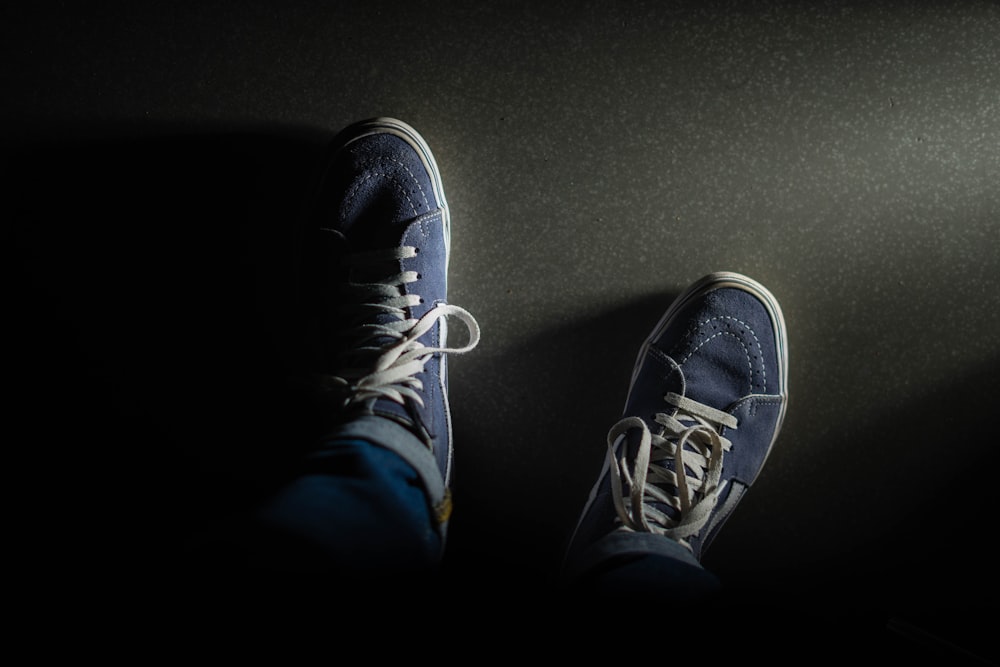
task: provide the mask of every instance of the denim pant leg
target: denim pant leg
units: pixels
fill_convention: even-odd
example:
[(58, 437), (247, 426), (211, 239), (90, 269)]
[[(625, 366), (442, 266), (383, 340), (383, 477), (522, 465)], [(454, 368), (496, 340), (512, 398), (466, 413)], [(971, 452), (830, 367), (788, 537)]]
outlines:
[(447, 525), (441, 508), (449, 502), (439, 470), (428, 448), (405, 428), (381, 417), (364, 417), (337, 428), (316, 447), (274, 495), (198, 555), (209, 554), (208, 572), (223, 570), (253, 580), (281, 581), (363, 587), (413, 581), (435, 575), (440, 565)]
[(568, 580), (575, 590), (590, 594), (631, 599), (640, 599), (657, 596), (678, 601), (682, 600), (694, 603), (710, 601), (722, 592), (721, 583), (717, 577), (703, 567), (687, 548), (675, 541), (660, 535), (618, 530), (605, 536), (582, 552), (572, 561), (565, 563)]

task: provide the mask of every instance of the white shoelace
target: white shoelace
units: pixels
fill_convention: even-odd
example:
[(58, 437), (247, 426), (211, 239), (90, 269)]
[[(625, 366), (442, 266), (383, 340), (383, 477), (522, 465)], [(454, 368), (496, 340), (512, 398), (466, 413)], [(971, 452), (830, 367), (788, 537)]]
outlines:
[[(414, 258), (418, 251), (415, 247), (406, 246), (351, 254), (346, 260), (352, 275), (364, 276), (371, 282), (348, 282), (344, 296), (356, 305), (358, 315), (345, 335), (347, 350), (343, 358), (348, 359), (353, 367), (338, 370), (337, 374), (328, 378), (331, 386), (345, 391), (344, 407), (372, 399), (387, 398), (403, 405), (407, 397), (423, 405), (420, 393), (424, 386), (417, 375), (433, 355), (439, 353), (460, 354), (470, 351), (479, 343), (480, 326), (469, 312), (457, 306), (438, 303), (418, 319), (407, 318), (405, 309), (422, 303), (421, 296), (403, 293), (402, 286), (420, 280), (416, 271), (406, 271), (375, 280), (370, 279), (378, 269), (402, 259)], [(428, 347), (418, 340), (441, 319), (454, 316), (468, 326), (469, 341), (462, 347)], [(442, 343), (446, 338), (446, 326), (442, 326)]]
[[(731, 415), (674, 393), (668, 393), (663, 400), (678, 409), (675, 418), (663, 413), (656, 414), (655, 423), (662, 427), (659, 433), (652, 433), (643, 420), (637, 417), (626, 417), (612, 427), (608, 435), (609, 461), (612, 469), (611, 480), (613, 498), (618, 517), (627, 529), (662, 534), (688, 545), (687, 538), (698, 533), (708, 520), (724, 485), (720, 484), (723, 456), (731, 447), (730, 441), (719, 434), (719, 427), (737, 428), (737, 419)], [(632, 429), (640, 429), (640, 439), (631, 472), (627, 460), (627, 443), (622, 443), (619, 460), (615, 455), (615, 445)], [(676, 519), (655, 507), (654, 503), (664, 504), (677, 512)]]

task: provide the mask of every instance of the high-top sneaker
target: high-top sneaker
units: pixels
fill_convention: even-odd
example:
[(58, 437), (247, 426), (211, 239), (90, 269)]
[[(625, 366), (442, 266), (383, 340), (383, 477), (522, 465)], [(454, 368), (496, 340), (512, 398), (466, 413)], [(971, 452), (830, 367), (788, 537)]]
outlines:
[[(367, 439), (397, 452), (416, 468), (422, 479), (443, 534), (449, 515), (453, 449), (448, 394), (446, 354), (469, 352), (479, 341), (479, 326), (469, 312), (446, 302), (450, 240), (450, 217), (437, 164), (425, 140), (410, 125), (391, 118), (376, 118), (349, 126), (335, 138), (314, 206), (329, 265), (331, 352), (325, 371), (327, 388), (333, 397), (340, 425), (334, 433), (338, 437)], [(447, 319), (455, 318), (469, 330), (460, 347), (449, 347)]]
[(570, 577), (616, 558), (660, 553), (677, 556), (680, 544), (697, 562), (762, 469), (778, 435), (787, 405), (787, 346), (784, 319), (775, 297), (758, 282), (737, 273), (714, 273), (692, 284), (668, 309), (641, 349), (633, 373), (622, 419), (608, 432), (608, 458), (585, 506), (567, 551), (566, 570)]

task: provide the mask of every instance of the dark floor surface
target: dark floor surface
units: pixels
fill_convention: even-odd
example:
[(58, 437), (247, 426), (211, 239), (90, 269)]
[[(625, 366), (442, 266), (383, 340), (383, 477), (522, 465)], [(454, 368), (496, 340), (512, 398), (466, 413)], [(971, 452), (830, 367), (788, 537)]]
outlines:
[(259, 480), (311, 434), (312, 408), (287, 376), (308, 363), (294, 246), (306, 186), (331, 135), (353, 121), (377, 115), (401, 117), (425, 135), (439, 161), (454, 218), (450, 300), (472, 311), (483, 329), (482, 344), (450, 365), (457, 448), (456, 508), (446, 563), (460, 582), (526, 603), (546, 589), (605, 451), (605, 433), (620, 415), (635, 352), (673, 296), (713, 270), (741, 271), (763, 282), (782, 303), (789, 330), (791, 400), (785, 427), (767, 467), (704, 560), (734, 592), (721, 619), (767, 604), (842, 619), (841, 639), (862, 627), (888, 639), (892, 655), (940, 650), (954, 660), (998, 656), (990, 636), (999, 588), (992, 534), (998, 458), (992, 418), (1000, 392), (1000, 4), (993, 2), (399, 2), (106, 3), (86, 11), (75, 3), (45, 2), (2, 9), (4, 183), (10, 381), (18, 397), (6, 405), (31, 428), (10, 440), (12, 481), (26, 482), (43, 521), (22, 513), (31, 532), (61, 545), (50, 568), (85, 551), (110, 566), (142, 561), (156, 543), (102, 552), (108, 535), (168, 535), (192, 521), (209, 522), (263, 490)]

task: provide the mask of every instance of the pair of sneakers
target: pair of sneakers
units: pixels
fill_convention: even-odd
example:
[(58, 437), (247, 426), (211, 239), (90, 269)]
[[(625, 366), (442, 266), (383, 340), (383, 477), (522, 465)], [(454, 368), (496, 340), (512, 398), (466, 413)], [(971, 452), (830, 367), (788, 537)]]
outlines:
[[(668, 309), (639, 352), (621, 420), (609, 431), (607, 460), (586, 503), (568, 549), (567, 565), (581, 570), (621, 553), (652, 553), (681, 544), (697, 561), (761, 470), (779, 432), (787, 402), (787, 344), (782, 314), (776, 299), (758, 282), (737, 273), (713, 273), (692, 284)], [(438, 167), (426, 142), (411, 126), (396, 119), (378, 118), (351, 125), (336, 137), (320, 184), (317, 205), (321, 231), (333, 245), (336, 315), (331, 327), (337, 353), (330, 361), (327, 382), (345, 425), (367, 420), (369, 429), (391, 424), (379, 444), (398, 450), (421, 474), (443, 536), (449, 514), (453, 451), (446, 358), (475, 348), (480, 330), (471, 313), (446, 301), (451, 221)], [(449, 347), (448, 321), (464, 324), (463, 344)], [(392, 432), (408, 434), (393, 440)]]

